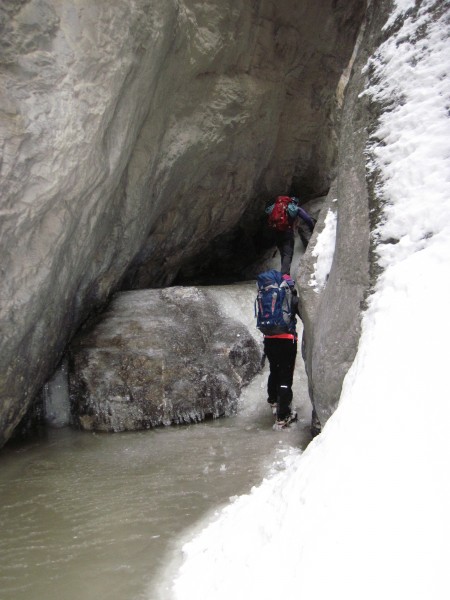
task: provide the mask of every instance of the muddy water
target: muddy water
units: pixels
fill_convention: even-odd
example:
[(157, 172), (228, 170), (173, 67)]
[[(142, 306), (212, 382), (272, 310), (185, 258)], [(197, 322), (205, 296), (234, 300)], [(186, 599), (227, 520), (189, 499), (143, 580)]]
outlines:
[[(248, 493), (271, 469), (282, 468), (282, 457), (296, 449), (303, 449), (309, 441), (310, 404), (307, 395), (303, 365), (299, 359), (294, 387), (300, 422), (287, 432), (274, 432), (271, 427), (273, 418), (265, 400), (267, 369), (243, 392), (238, 415), (201, 424), (157, 429), (144, 432), (117, 434), (99, 434), (74, 431), (69, 428), (49, 429), (45, 438), (20, 446), (9, 446), (0, 452), (0, 600), (116, 600), (153, 599), (163, 570), (186, 532), (234, 495)], [(235, 302), (242, 302), (241, 293), (236, 290)]]

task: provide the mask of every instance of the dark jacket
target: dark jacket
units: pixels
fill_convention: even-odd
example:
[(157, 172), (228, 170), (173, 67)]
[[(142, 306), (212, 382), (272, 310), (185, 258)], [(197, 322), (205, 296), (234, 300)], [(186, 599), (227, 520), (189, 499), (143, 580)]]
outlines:
[(315, 226), (316, 222), (304, 209), (298, 206), (297, 207), (297, 216), (301, 218), (306, 224), (311, 232), (312, 232)]

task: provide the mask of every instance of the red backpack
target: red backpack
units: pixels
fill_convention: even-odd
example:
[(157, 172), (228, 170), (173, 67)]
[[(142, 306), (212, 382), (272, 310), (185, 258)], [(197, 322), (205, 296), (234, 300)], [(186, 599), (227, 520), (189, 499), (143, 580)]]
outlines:
[(278, 196), (276, 200), (272, 210), (268, 218), (268, 223), (270, 227), (275, 229), (278, 231), (286, 231), (292, 228), (292, 219), (290, 219), (288, 215), (287, 208), (292, 199), (288, 196)]

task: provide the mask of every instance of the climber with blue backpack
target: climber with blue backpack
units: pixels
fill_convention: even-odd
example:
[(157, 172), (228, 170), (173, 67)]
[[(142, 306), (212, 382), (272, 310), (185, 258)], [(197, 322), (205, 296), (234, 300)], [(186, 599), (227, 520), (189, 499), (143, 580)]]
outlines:
[(299, 199), (294, 196), (278, 196), (274, 203), (270, 204), (265, 210), (268, 215), (268, 226), (275, 231), (275, 242), (281, 257), (281, 274), (290, 274), (290, 269), (294, 251), (295, 240), (294, 239), (294, 231), (296, 226), (298, 227), (300, 236), (305, 249), (310, 238), (316, 222), (314, 218), (310, 215), (303, 208), (299, 206)]
[(268, 358), (270, 369), (267, 385), (268, 401), (276, 418), (273, 429), (284, 429), (297, 419), (297, 414), (292, 408), (292, 386), (297, 350), (296, 315), (300, 316), (299, 309), (299, 301), (294, 282), (290, 276), (275, 270), (271, 270), (257, 275), (257, 296), (255, 302), (255, 315), (257, 319), (257, 326), (264, 336), (264, 354)]

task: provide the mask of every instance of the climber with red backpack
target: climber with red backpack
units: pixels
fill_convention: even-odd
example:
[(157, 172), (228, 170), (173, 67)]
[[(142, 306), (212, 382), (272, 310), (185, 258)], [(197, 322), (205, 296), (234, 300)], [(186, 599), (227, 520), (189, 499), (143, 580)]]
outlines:
[[(314, 228), (316, 221), (302, 208), (298, 205), (299, 199), (293, 196), (278, 196), (273, 204), (268, 206), (265, 211), (268, 216), (268, 226), (275, 231), (275, 242), (281, 257), (281, 274), (290, 274), (290, 269), (294, 251), (294, 231), (296, 223), (300, 220), (306, 224), (307, 229), (311, 234)], [(300, 235), (306, 249), (308, 237)]]

